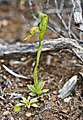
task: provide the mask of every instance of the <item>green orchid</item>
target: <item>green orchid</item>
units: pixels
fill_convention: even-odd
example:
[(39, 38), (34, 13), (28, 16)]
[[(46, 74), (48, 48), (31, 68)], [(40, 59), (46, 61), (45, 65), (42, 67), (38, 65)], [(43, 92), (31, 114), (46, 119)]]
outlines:
[(43, 89), (45, 82), (41, 81), (40, 83), (38, 80), (37, 71), (39, 63), (41, 53), (42, 49), (42, 42), (41, 42), (45, 34), (48, 24), (49, 19), (47, 15), (43, 13), (40, 13), (40, 20), (39, 24), (35, 27), (33, 27), (31, 28), (29, 36), (28, 36), (23, 40), (26, 40), (33, 36), (34, 34), (39, 33), (39, 43), (37, 55), (36, 60), (36, 62), (33, 75), (34, 75), (34, 85), (28, 85), (28, 87), (32, 92), (33, 94), (38, 96), (48, 91), (47, 89), (45, 90), (43, 90)]

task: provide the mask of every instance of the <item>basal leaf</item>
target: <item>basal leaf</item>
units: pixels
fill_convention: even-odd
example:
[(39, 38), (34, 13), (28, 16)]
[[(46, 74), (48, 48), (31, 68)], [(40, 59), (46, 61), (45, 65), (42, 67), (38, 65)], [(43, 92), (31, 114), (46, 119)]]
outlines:
[(34, 85), (28, 85), (29, 90), (31, 90), (34, 94), (36, 90), (35, 89)]
[(43, 89), (41, 92), (41, 94), (48, 92), (48, 89)]
[(40, 107), (38, 105), (34, 103), (35, 104), (30, 105), (33, 107)]
[(17, 112), (21, 111), (20, 110), (20, 106), (16, 105), (14, 107), (14, 111)]
[(45, 82), (41, 81), (38, 83), (37, 90), (37, 91), (41, 91), (43, 88), (45, 84)]
[(38, 102), (37, 98), (34, 98), (30, 100), (31, 105), (32, 104)]
[(36, 93), (31, 92), (30, 95), (30, 96), (34, 96), (32, 97), (36, 96)]

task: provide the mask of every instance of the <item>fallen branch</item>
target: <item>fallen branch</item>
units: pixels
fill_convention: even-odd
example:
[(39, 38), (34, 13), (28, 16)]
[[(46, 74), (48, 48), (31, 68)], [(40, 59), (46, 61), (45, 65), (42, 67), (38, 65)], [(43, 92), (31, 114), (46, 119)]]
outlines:
[[(47, 40), (42, 41), (43, 49), (42, 47), (42, 52), (45, 51), (53, 51), (51, 50), (55, 51), (63, 49), (68, 49), (72, 50), (72, 51), (83, 63), (83, 48), (75, 39), (65, 38), (60, 38), (56, 39), (50, 39), (49, 41)], [(0, 49), (0, 58), (5, 58), (11, 56), (9, 57), (13, 57), (13, 55), (17, 57), (20, 57), (18, 56), (23, 55), (31, 53), (36, 53), (38, 49), (38, 42), (36, 43), (22, 44), (21, 43), (18, 45), (13, 44), (11, 45), (5, 46), (1, 46)]]

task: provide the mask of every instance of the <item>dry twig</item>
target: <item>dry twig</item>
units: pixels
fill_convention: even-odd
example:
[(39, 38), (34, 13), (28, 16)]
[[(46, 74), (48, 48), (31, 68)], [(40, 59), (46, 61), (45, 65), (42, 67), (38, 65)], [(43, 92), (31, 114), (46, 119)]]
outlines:
[(27, 77), (16, 73), (14, 72), (6, 66), (4, 65), (3, 64), (3, 68), (8, 72), (14, 76), (20, 78), (27, 79)]

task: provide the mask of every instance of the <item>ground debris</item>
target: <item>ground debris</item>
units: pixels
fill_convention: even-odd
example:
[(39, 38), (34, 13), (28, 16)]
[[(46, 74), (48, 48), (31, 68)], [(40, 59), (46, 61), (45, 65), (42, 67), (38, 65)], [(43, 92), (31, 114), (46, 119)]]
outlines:
[(67, 97), (71, 94), (74, 89), (77, 82), (77, 76), (76, 75), (74, 76), (67, 81), (64, 85), (62, 89), (59, 90), (59, 94), (58, 97), (62, 99), (63, 99)]

